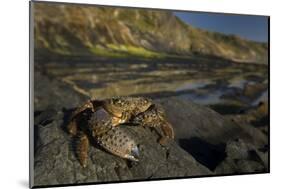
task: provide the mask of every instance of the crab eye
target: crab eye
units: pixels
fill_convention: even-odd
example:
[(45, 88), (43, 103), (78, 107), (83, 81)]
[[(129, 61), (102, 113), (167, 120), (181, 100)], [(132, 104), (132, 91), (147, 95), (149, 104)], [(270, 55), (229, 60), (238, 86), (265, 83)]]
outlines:
[(115, 104), (117, 104), (119, 100), (115, 98), (113, 100), (112, 98), (112, 103)]

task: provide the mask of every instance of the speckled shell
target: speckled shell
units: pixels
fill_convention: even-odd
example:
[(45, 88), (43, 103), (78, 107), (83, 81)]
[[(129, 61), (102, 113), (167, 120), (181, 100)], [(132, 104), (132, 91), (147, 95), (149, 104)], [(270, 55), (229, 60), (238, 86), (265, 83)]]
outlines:
[(103, 106), (107, 111), (115, 116), (120, 117), (123, 115), (121, 114), (125, 112), (132, 115), (133, 116), (138, 114), (139, 113), (146, 111), (152, 104), (151, 100), (146, 98), (138, 97), (118, 97), (120, 98), (115, 98), (104, 100), (104, 102)]
[(137, 147), (137, 143), (135, 142), (134, 137), (128, 130), (125, 126), (117, 126), (119, 127), (114, 127), (106, 132), (106, 133), (96, 137), (97, 142), (105, 149), (110, 152), (118, 156), (129, 159), (134, 160), (135, 160), (131, 153), (133, 148)]

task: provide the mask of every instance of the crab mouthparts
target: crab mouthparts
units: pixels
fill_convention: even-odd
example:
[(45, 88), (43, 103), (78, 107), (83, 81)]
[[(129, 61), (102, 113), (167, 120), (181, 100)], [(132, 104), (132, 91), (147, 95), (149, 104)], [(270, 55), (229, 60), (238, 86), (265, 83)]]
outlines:
[(112, 125), (115, 126), (119, 126), (117, 125), (121, 124), (125, 123), (126, 120), (124, 120), (118, 117), (113, 117), (112, 120)]

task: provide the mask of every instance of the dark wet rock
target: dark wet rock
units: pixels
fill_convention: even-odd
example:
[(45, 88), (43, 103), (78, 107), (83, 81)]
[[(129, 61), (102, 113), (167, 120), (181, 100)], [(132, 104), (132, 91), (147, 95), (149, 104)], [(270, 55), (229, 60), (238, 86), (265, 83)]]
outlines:
[(263, 82), (264, 81), (264, 77), (263, 77), (259, 75), (250, 74), (250, 75), (245, 76), (245, 79), (255, 82)]
[[(268, 171), (268, 151), (261, 151), (264, 147), (268, 147), (268, 136), (258, 129), (249, 123), (245, 122), (238, 122), (234, 121), (232, 116), (224, 116), (208, 108), (196, 104), (189, 101), (185, 101), (173, 98), (158, 100), (163, 106), (166, 111), (168, 119), (172, 124), (174, 126), (176, 139), (179, 145), (194, 157), (199, 162), (211, 170), (218, 174), (250, 173), (255, 172)], [(244, 151), (251, 151), (259, 156), (263, 163), (259, 162), (248, 156), (246, 156)], [(248, 161), (250, 166), (243, 166), (243, 164), (247, 164)], [(258, 108), (259, 112), (260, 112), (262, 108)], [(232, 168), (225, 169), (229, 166)], [(232, 162), (240, 162), (236, 164)]]
[(63, 112), (59, 112), (51, 118), (54, 120), (46, 125), (37, 125), (38, 138), (40, 142), (37, 145), (35, 156), (35, 185), (43, 185), (64, 184), (88, 182), (98, 182), (143, 179), (175, 177), (181, 177), (213, 174), (209, 170), (198, 162), (188, 153), (179, 147), (174, 141), (170, 141), (166, 146), (162, 146), (157, 142), (158, 134), (148, 128), (138, 127), (127, 127), (134, 132), (136, 139), (140, 145), (141, 158), (139, 162), (131, 162), (113, 155), (96, 146), (92, 146), (89, 153), (90, 157), (87, 168), (82, 168), (75, 155), (73, 145), (73, 141), (69, 135), (63, 130), (64, 120), (65, 116)]
[(220, 174), (246, 173), (251, 173), (268, 172), (268, 154), (260, 151), (253, 145), (246, 143), (242, 140), (240, 139), (236, 139), (238, 140), (229, 141), (226, 146), (226, 152), (227, 156), (225, 160), (215, 169), (215, 173)]
[(258, 130), (252, 127), (238, 124), (227, 117), (221, 115), (213, 110), (194, 103), (190, 101), (178, 99), (179, 98), (165, 98), (167, 99), (154, 100), (163, 106), (167, 115), (168, 120), (174, 125), (176, 139), (188, 138), (196, 137), (213, 144), (225, 143), (233, 139), (240, 138), (244, 140), (258, 145), (266, 142), (268, 138)]
[(62, 108), (72, 108), (78, 106), (84, 101), (88, 100), (88, 98), (87, 97), (76, 92), (67, 84), (63, 82), (48, 76), (38, 71), (35, 71), (34, 76), (34, 108), (35, 112), (44, 110), (49, 109), (54, 109), (58, 110)]
[(243, 114), (238, 114), (230, 115), (226, 116), (235, 122), (240, 125), (250, 125), (247, 127), (244, 128), (246, 129), (250, 129), (255, 130), (254, 127), (258, 129), (267, 136), (268, 136), (269, 119), (269, 115), (268, 102), (260, 102), (258, 105), (247, 108), (244, 112), (243, 110)]
[(247, 97), (252, 98), (256, 98), (264, 91), (268, 88), (268, 85), (264, 83), (255, 83), (253, 84), (247, 84), (244, 88), (243, 94)]
[(247, 106), (240, 104), (224, 103), (225, 104), (221, 103), (217, 103), (219, 104), (215, 104), (209, 105), (210, 108), (223, 115), (232, 114), (237, 114), (241, 113), (242, 110), (243, 112), (243, 108), (244, 110), (246, 106), (247, 108)]

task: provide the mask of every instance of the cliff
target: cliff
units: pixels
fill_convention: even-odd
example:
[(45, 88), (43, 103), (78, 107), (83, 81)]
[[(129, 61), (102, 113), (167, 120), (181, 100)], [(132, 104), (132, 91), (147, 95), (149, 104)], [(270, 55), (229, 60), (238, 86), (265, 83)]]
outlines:
[(150, 58), (156, 57), (159, 58), (196, 55), (219, 57), (239, 62), (267, 63), (267, 55), (268, 44), (245, 40), (237, 36), (211, 32), (195, 28), (185, 23), (177, 17), (171, 11), (125, 8), (119, 8), (96, 6), (54, 4), (38, 3), (34, 3), (35, 47), (37, 54), (49, 52), (64, 55), (91, 55), (121, 57), (132, 56), (138, 56)]

